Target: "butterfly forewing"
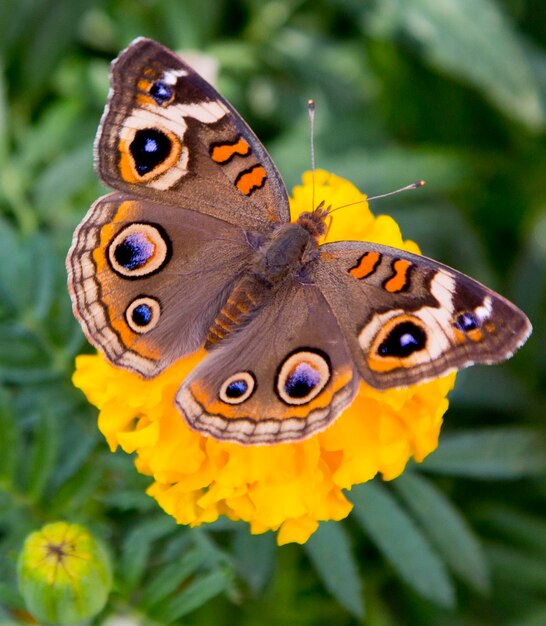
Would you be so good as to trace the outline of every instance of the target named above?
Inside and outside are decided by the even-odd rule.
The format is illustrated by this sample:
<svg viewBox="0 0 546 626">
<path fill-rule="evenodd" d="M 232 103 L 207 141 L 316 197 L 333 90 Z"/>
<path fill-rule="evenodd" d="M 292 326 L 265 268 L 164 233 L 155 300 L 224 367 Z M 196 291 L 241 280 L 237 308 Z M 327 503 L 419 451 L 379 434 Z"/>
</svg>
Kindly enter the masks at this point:
<svg viewBox="0 0 546 626">
<path fill-rule="evenodd" d="M 476 363 L 496 363 L 508 358 L 525 342 L 531 331 L 529 320 L 518 308 L 498 294 L 463 274 L 429 259 L 389 247 L 361 242 L 341 242 L 322 246 L 320 260 L 314 267 L 315 280 L 335 312 L 350 343 L 357 367 L 366 381 L 377 388 L 401 387 L 424 381 Z"/>
<path fill-rule="evenodd" d="M 111 74 L 112 85 L 109 100 L 96 141 L 96 158 L 100 176 L 108 186 L 179 207 L 196 210 L 259 232 L 269 232 L 273 224 L 289 221 L 290 217 L 286 189 L 274 164 L 265 149 L 248 126 L 228 102 L 210 85 L 176 55 L 156 42 L 141 38 L 132 43 L 113 63 Z"/>
</svg>

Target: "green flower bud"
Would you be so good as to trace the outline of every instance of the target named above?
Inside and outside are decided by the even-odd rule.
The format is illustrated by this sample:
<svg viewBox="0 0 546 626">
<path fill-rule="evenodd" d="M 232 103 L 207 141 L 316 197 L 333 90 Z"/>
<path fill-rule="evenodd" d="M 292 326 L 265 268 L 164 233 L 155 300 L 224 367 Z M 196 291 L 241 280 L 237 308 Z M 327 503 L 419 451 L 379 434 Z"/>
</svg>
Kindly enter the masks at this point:
<svg viewBox="0 0 546 626">
<path fill-rule="evenodd" d="M 104 548 L 83 526 L 61 522 L 45 525 L 41 530 L 31 533 L 26 539 L 18 560 L 18 576 L 19 588 L 28 610 L 39 622 L 65 626 L 75 625 L 96 615 L 105 605 L 111 588 L 112 578 L 110 561 Z"/>
</svg>

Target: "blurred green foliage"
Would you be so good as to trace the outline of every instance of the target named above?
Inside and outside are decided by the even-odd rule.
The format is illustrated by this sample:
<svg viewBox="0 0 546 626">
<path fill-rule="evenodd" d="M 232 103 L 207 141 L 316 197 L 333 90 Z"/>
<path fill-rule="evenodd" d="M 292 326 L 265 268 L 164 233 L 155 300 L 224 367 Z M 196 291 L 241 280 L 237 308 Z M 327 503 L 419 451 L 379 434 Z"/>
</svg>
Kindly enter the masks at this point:
<svg viewBox="0 0 546 626">
<path fill-rule="evenodd" d="M 546 622 L 546 431 L 544 425 L 546 398 L 546 4 L 531 0 L 225 0 L 2 0 L 0 12 L 0 378 L 0 624 L 24 623 L 24 607 L 15 585 L 15 562 L 25 534 L 58 517 L 85 524 L 108 542 L 116 561 L 116 589 L 98 625 L 114 614 L 127 614 L 149 624 L 344 625 L 538 626 Z M 92 142 L 108 89 L 108 63 L 134 36 L 150 36 L 177 50 L 193 49 L 215 56 L 220 66 L 219 86 L 262 138 L 291 188 L 309 164 L 307 98 L 317 100 L 317 165 L 350 179 L 372 195 L 423 177 L 429 182 L 423 190 L 377 202 L 374 210 L 394 214 L 406 235 L 420 242 L 423 252 L 479 278 L 520 304 L 536 326 L 530 342 L 512 361 L 494 368 L 474 368 L 459 375 L 438 451 L 392 483 L 373 482 L 349 493 L 356 509 L 343 524 L 325 523 L 306 545 L 276 548 L 272 535 L 250 536 L 245 525 L 222 521 L 202 530 L 178 527 L 143 493 L 148 480 L 137 474 L 128 456 L 110 453 L 96 430 L 95 413 L 70 383 L 74 355 L 88 348 L 71 313 L 65 285 L 64 257 L 74 228 L 101 190 L 92 168 Z"/>
</svg>

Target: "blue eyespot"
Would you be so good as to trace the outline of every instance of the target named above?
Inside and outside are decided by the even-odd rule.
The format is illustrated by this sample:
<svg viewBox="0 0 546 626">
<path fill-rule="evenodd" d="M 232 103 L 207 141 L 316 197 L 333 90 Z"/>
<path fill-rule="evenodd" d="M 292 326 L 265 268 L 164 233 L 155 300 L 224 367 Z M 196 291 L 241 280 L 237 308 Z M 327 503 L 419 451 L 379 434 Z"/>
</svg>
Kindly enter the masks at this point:
<svg viewBox="0 0 546 626">
<path fill-rule="evenodd" d="M 145 334 L 152 330 L 159 322 L 161 315 L 161 306 L 159 300 L 150 296 L 142 295 L 133 300 L 126 310 L 125 314 L 125 318 L 130 329 L 137 334 Z"/>
<path fill-rule="evenodd" d="M 173 92 L 170 88 L 165 82 L 159 80 L 154 82 L 150 88 L 149 92 L 156 102 L 161 105 L 170 100 L 173 96 Z"/>
<path fill-rule="evenodd" d="M 133 233 L 129 235 L 115 247 L 114 253 L 114 257 L 117 263 L 122 267 L 128 270 L 134 270 L 142 267 L 154 256 L 155 248 L 154 244 L 142 233 Z"/>
<path fill-rule="evenodd" d="M 378 346 L 378 355 L 385 357 L 405 358 L 411 355 L 413 352 L 422 350 L 426 347 L 427 336 L 423 328 L 414 323 L 409 321 L 405 321 L 395 326 L 389 333 L 382 343 Z"/>
<path fill-rule="evenodd" d="M 134 164 L 138 174 L 142 176 L 152 171 L 159 165 L 164 162 L 171 153 L 172 149 L 172 143 L 168 136 L 163 132 L 157 129 L 151 128 L 146 128 L 137 130 L 129 147 L 130 153 L 133 158 Z"/>
<path fill-rule="evenodd" d="M 479 328 L 479 323 L 474 314 L 470 312 L 465 312 L 458 315 L 455 321 L 456 327 L 466 333 Z"/>
<path fill-rule="evenodd" d="M 280 366 L 276 381 L 276 391 L 280 399 L 288 405 L 293 406 L 303 405 L 308 403 L 320 393 L 328 383 L 331 377 L 331 371 L 330 360 L 326 354 L 318 350 L 310 348 L 302 348 L 287 356 Z"/>
<path fill-rule="evenodd" d="M 256 382 L 253 374 L 248 371 L 241 371 L 227 378 L 222 385 L 219 391 L 219 396 L 220 400 L 228 404 L 236 405 L 244 402 L 251 397 L 256 387 Z"/>
<path fill-rule="evenodd" d="M 138 326 L 143 327 L 148 325 L 152 319 L 152 310 L 150 306 L 144 303 L 138 305 L 133 309 L 132 314 L 132 321 Z"/>
<path fill-rule="evenodd" d="M 319 372 L 309 364 L 305 362 L 301 362 L 293 368 L 285 380 L 284 387 L 286 393 L 290 398 L 301 399 L 307 397 L 321 381 L 321 376 Z"/>
<path fill-rule="evenodd" d="M 238 399 L 245 394 L 248 389 L 248 383 L 243 380 L 235 380 L 226 387 L 225 393 L 228 398 L 233 399 Z"/>
<path fill-rule="evenodd" d="M 117 233 L 108 246 L 107 253 L 107 258 L 113 271 L 123 277 L 135 280 L 149 276 L 163 267 L 170 259 L 172 251 L 170 238 L 164 229 L 157 224 L 134 222 L 128 224 Z"/>
</svg>

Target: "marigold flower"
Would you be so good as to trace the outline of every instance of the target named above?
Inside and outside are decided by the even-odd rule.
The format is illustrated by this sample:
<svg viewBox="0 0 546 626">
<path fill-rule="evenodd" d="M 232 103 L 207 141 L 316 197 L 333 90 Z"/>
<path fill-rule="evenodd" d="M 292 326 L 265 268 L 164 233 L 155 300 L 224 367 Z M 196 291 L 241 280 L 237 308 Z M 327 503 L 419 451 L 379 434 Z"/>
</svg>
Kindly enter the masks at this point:
<svg viewBox="0 0 546 626">
<path fill-rule="evenodd" d="M 119 446 L 127 453 L 136 452 L 137 470 L 154 478 L 148 492 L 177 522 L 193 526 L 214 521 L 221 515 L 248 522 L 252 533 L 275 530 L 279 544 L 293 542 L 304 543 L 317 528 L 320 520 L 339 520 L 347 516 L 352 506 L 342 491 L 372 478 L 379 473 L 387 480 L 400 475 L 411 456 L 419 461 L 436 448 L 443 415 L 448 407 L 447 394 L 454 384 L 455 374 L 408 388 L 379 391 L 363 383 L 353 404 L 326 430 L 302 442 L 262 446 L 247 446 L 217 441 L 190 430 L 174 407 L 174 396 L 181 382 L 204 355 L 199 353 L 180 360 L 154 379 L 144 380 L 135 374 L 112 366 L 100 355 L 82 355 L 77 358 L 73 381 L 100 410 L 98 425 L 113 451 Z M 372 216 L 364 196 L 348 181 L 318 169 L 315 173 L 315 197 L 334 207 L 361 202 L 353 207 L 336 211 L 326 241 L 357 239 L 380 243 L 418 253 L 417 244 L 402 238 L 398 225 L 388 216 Z M 313 191 L 311 172 L 303 175 L 303 185 L 295 188 L 291 202 L 292 218 L 311 208 Z"/>
</svg>

